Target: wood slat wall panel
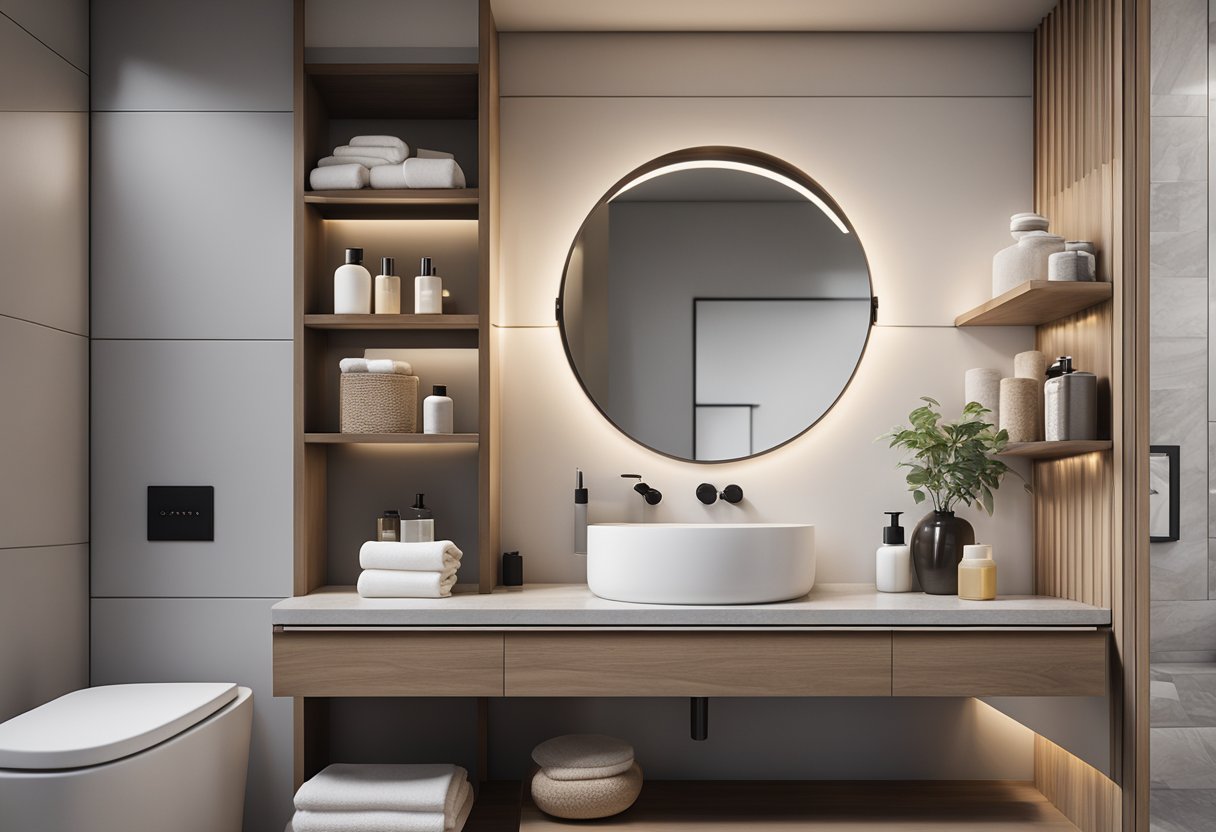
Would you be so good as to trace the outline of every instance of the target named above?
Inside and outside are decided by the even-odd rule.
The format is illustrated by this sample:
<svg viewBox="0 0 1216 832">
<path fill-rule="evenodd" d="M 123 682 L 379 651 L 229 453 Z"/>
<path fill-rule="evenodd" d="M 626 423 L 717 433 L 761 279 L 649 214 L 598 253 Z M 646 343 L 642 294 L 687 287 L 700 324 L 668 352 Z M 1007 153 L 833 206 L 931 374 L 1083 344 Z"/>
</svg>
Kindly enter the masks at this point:
<svg viewBox="0 0 1216 832">
<path fill-rule="evenodd" d="M 1147 829 L 1146 665 L 1144 660 L 1147 584 L 1144 491 L 1147 459 L 1147 146 L 1148 3 L 1144 0 L 1062 0 L 1035 32 L 1035 210 L 1051 218 L 1053 232 L 1071 239 L 1091 240 L 1098 246 L 1098 279 L 1112 283 L 1112 301 L 1037 328 L 1037 348 L 1052 356 L 1071 355 L 1076 365 L 1099 376 L 1100 437 L 1113 439 L 1112 451 L 1035 463 L 1035 592 L 1111 607 L 1113 614 L 1112 693 L 1116 717 L 1112 732 L 1115 783 L 1077 774 L 1064 751 L 1040 739 L 1036 755 L 1036 777 L 1045 793 L 1084 830 Z"/>
</svg>

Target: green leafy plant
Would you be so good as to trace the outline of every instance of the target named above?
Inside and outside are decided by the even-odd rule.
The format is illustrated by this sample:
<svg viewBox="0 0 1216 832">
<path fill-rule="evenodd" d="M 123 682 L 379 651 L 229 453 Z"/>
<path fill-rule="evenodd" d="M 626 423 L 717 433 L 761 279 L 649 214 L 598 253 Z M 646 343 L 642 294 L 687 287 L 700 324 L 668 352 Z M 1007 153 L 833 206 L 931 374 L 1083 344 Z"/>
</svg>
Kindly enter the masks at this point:
<svg viewBox="0 0 1216 832">
<path fill-rule="evenodd" d="M 911 458 L 898 464 L 907 470 L 907 484 L 917 505 L 929 498 L 937 512 L 949 512 L 959 502 L 981 508 L 991 515 L 994 509 L 994 492 L 1008 472 L 1025 479 L 994 456 L 1008 444 L 1007 430 L 997 430 L 982 417 L 989 411 L 977 402 L 966 403 L 960 421 L 943 422 L 940 403 L 930 397 L 921 397 L 926 404 L 913 410 L 909 415 L 910 427 L 897 427 L 881 438 L 890 440 L 889 447 L 902 449 L 911 453 Z"/>
</svg>

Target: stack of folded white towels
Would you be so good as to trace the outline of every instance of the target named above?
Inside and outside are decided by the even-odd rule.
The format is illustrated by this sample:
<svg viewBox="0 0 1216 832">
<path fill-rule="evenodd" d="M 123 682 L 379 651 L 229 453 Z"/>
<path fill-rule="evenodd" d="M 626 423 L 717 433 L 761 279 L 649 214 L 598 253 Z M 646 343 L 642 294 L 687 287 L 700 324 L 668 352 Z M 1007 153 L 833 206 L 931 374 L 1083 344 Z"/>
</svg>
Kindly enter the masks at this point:
<svg viewBox="0 0 1216 832">
<path fill-rule="evenodd" d="M 359 596 L 367 598 L 440 598 L 450 596 L 457 577 L 462 552 L 449 540 L 426 542 L 367 541 L 360 549 L 360 565 L 362 569 L 357 585 Z"/>
<path fill-rule="evenodd" d="M 361 189 L 369 186 L 381 189 L 440 189 L 465 188 L 466 182 L 463 172 L 451 153 L 411 147 L 399 138 L 391 136 L 362 135 L 353 137 L 349 144 L 336 147 L 331 155 L 319 160 L 309 179 L 312 190 L 342 190 Z"/>
<path fill-rule="evenodd" d="M 461 832 L 469 816 L 475 799 L 465 769 L 454 765 L 332 764 L 303 784 L 294 797 L 296 812 L 284 832 Z"/>
</svg>

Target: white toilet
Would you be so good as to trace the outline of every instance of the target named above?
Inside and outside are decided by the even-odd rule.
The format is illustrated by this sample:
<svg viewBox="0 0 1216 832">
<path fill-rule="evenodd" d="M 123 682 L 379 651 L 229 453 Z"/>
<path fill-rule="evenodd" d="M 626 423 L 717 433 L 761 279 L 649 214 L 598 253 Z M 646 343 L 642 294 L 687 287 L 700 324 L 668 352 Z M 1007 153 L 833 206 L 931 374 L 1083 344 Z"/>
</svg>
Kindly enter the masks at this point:
<svg viewBox="0 0 1216 832">
<path fill-rule="evenodd" d="M 12 832 L 241 832 L 252 712 L 252 691 L 229 683 L 172 683 L 103 686 L 78 690 L 0 724 L 0 830 Z"/>
</svg>

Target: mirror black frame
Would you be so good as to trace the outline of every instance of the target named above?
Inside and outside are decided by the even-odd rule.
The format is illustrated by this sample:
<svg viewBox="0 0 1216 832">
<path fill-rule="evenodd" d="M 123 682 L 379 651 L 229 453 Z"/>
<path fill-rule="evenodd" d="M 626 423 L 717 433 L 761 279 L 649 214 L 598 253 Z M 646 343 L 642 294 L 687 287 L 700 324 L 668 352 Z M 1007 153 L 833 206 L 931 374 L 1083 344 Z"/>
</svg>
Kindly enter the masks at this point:
<svg viewBox="0 0 1216 832">
<path fill-rule="evenodd" d="M 780 449 L 802 437 L 821 421 L 835 408 L 851 385 L 868 349 L 872 329 L 877 323 L 878 299 L 874 293 L 872 272 L 865 249 L 852 224 L 838 204 L 817 181 L 798 168 L 779 158 L 757 150 L 727 146 L 700 146 L 675 151 L 658 157 L 636 168 L 617 181 L 592 207 L 579 227 L 564 262 L 559 293 L 555 303 L 555 315 L 567 361 L 583 393 L 610 425 L 634 443 L 662 456 L 681 462 L 706 465 L 713 465 L 754 459 Z M 631 182 L 653 171 L 676 164 L 698 161 L 724 161 L 761 168 L 788 178 L 809 190 L 824 202 L 855 238 L 865 264 L 871 307 L 870 321 L 860 353 L 846 383 L 825 410 L 803 430 L 783 442 L 747 456 L 728 459 L 696 460 L 674 455 L 641 442 L 616 423 L 589 391 L 573 358 L 564 320 L 566 281 L 572 257 L 591 217 Z"/>
</svg>

